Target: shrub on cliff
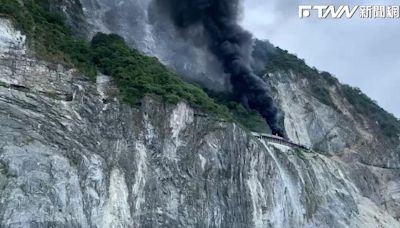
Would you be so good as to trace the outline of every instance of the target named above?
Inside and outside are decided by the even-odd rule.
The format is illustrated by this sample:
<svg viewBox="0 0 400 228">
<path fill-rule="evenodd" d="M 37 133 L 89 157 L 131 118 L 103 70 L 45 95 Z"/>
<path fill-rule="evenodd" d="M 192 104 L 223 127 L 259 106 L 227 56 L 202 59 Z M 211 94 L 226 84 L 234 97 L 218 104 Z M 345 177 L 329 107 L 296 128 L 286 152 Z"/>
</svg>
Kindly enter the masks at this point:
<svg viewBox="0 0 400 228">
<path fill-rule="evenodd" d="M 46 0 L 25 0 L 22 5 L 18 0 L 0 0 L 0 14 L 11 18 L 14 22 L 15 26 L 23 32 L 28 38 L 28 44 L 40 58 L 50 62 L 55 62 L 64 64 L 68 66 L 74 66 L 83 73 L 93 78 L 96 74 L 96 70 L 94 66 L 91 62 L 91 51 L 87 42 L 73 35 L 65 24 L 65 19 L 60 12 L 50 12 L 45 6 L 50 3 Z"/>
<path fill-rule="evenodd" d="M 50 10 L 50 0 L 26 0 L 22 1 L 12 0 L 0 0 L 0 15 L 11 18 L 14 22 L 15 26 L 27 36 L 28 45 L 33 49 L 39 58 L 50 62 L 59 63 L 76 68 L 82 73 L 94 79 L 97 70 L 113 77 L 123 99 L 130 104 L 137 104 L 144 95 L 156 95 L 171 103 L 176 103 L 181 100 L 185 100 L 193 106 L 206 112 L 214 113 L 227 119 L 231 119 L 231 113 L 235 116 L 235 120 L 251 130 L 260 126 L 263 121 L 259 114 L 253 111 L 245 109 L 236 103 L 230 104 L 230 110 L 222 103 L 216 102 L 205 93 L 201 88 L 183 81 L 174 73 L 153 57 L 146 56 L 136 50 L 129 48 L 121 37 L 114 35 L 97 34 L 90 44 L 77 36 L 66 26 L 65 19 L 62 12 Z"/>
<path fill-rule="evenodd" d="M 122 38 L 115 34 L 108 35 L 100 33 L 93 38 L 91 46 L 93 53 L 93 62 L 101 72 L 111 76 L 117 84 L 125 101 L 134 104 L 140 101 L 143 96 L 154 94 L 159 96 L 168 102 L 175 103 L 181 100 L 185 100 L 195 107 L 207 111 L 211 111 L 228 118 L 229 113 L 226 107 L 216 104 L 204 91 L 197 87 L 183 81 L 174 73 L 168 69 L 155 58 L 141 54 L 139 51 L 129 48 Z"/>
</svg>

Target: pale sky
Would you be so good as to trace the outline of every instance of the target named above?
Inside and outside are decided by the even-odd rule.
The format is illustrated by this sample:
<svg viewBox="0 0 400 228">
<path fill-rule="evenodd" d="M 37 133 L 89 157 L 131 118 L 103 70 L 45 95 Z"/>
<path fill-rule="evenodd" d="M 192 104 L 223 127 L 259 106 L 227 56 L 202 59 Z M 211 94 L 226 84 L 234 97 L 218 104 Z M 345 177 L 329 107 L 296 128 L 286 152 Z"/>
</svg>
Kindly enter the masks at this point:
<svg viewBox="0 0 400 228">
<path fill-rule="evenodd" d="M 331 4 L 338 5 L 400 5 L 400 1 L 380 0 L 371 1 L 341 0 L 244 0 L 243 26 L 254 34 L 256 38 L 270 40 L 273 44 L 289 51 L 304 59 L 308 65 L 330 72 L 342 82 L 353 86 L 358 87 L 381 106 L 398 117 L 400 116 L 400 19 L 360 19 L 358 11 L 352 19 L 326 19 L 322 20 L 312 16 L 305 19 L 298 18 L 298 5 L 327 5 Z"/>
</svg>

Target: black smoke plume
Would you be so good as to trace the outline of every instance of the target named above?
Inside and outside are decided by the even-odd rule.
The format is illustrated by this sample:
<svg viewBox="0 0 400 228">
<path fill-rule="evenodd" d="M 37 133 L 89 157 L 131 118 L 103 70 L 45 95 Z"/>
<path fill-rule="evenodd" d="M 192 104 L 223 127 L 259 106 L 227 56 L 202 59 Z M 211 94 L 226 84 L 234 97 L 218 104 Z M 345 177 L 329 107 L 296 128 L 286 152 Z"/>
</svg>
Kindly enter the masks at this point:
<svg viewBox="0 0 400 228">
<path fill-rule="evenodd" d="M 252 35 L 246 31 L 237 23 L 240 11 L 240 0 L 155 0 L 158 7 L 168 14 L 177 28 L 183 32 L 192 30 L 201 31 L 206 44 L 209 49 L 219 60 L 222 64 L 225 72 L 230 74 L 233 91 L 235 98 L 242 103 L 245 107 L 257 110 L 266 120 L 273 132 L 283 136 L 283 131 L 279 126 L 277 118 L 277 109 L 274 105 L 273 100 L 270 96 L 266 83 L 254 74 L 250 66 L 250 59 L 252 48 Z M 191 39 L 197 39 L 192 34 Z M 192 42 L 198 43 L 199 39 Z"/>
</svg>

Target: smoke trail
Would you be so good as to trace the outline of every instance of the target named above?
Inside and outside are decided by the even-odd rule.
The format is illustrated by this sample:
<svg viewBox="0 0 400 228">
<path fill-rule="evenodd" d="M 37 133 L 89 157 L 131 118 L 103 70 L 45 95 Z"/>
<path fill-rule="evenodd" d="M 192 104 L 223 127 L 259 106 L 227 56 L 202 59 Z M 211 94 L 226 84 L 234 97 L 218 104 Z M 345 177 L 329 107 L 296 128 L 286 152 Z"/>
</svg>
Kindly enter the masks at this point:
<svg viewBox="0 0 400 228">
<path fill-rule="evenodd" d="M 252 48 L 252 35 L 239 26 L 237 22 L 238 21 L 240 0 L 155 0 L 158 7 L 168 14 L 177 28 L 182 32 L 193 31 L 202 31 L 206 44 L 209 49 L 219 60 L 222 64 L 225 72 L 230 74 L 233 91 L 235 98 L 241 102 L 244 106 L 257 110 L 266 120 L 274 133 L 283 135 L 283 131 L 279 126 L 277 119 L 277 108 L 273 105 L 273 100 L 269 95 L 266 83 L 253 73 L 250 66 L 250 59 Z M 200 41 L 194 36 L 190 36 L 196 44 Z"/>
</svg>

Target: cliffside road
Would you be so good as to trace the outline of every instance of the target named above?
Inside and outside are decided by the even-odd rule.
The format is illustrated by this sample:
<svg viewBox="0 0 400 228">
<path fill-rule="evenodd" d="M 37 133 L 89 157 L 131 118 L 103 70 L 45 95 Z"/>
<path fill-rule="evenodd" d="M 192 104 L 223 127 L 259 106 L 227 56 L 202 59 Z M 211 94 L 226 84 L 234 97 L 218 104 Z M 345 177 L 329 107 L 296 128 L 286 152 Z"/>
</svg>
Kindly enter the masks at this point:
<svg viewBox="0 0 400 228">
<path fill-rule="evenodd" d="M 27 227 L 131 228 L 142 227 L 193 228 L 266 228 L 330 227 L 339 228 L 398 228 L 400 213 L 400 174 L 397 170 L 380 169 L 355 162 L 349 163 L 325 155 L 305 153 L 301 156 L 295 153 L 289 153 L 279 146 L 270 146 L 268 142 L 299 148 L 303 145 L 318 146 L 333 154 L 342 151 L 370 162 L 381 162 L 378 155 L 392 152 L 369 149 L 370 159 L 351 145 L 360 136 L 336 111 L 307 96 L 292 75 L 281 76 L 276 84 L 276 97 L 285 113 L 285 129 L 293 142 L 268 135 L 251 135 L 234 123 L 219 121 L 200 114 L 185 102 L 171 104 L 147 97 L 143 99 L 140 106 L 131 106 L 121 101 L 111 92 L 116 90 L 105 75 L 97 75 L 97 83 L 86 79 L 75 70 L 38 60 L 27 46 L 24 36 L 16 30 L 10 20 L 0 18 L 0 227 L 8 228 Z M 127 21 L 132 22 L 136 14 L 129 9 L 137 5 L 143 6 L 151 0 L 114 1 L 104 0 L 95 5 L 96 0 L 84 0 L 85 12 L 101 14 L 114 4 L 127 12 Z M 400 164 L 394 155 L 383 161 L 392 167 Z M 100 19 L 90 17 L 92 23 L 100 23 Z M 115 29 L 126 28 L 131 26 L 115 26 Z"/>
<path fill-rule="evenodd" d="M 294 148 L 295 149 L 310 150 L 310 149 L 302 145 L 297 144 L 290 141 L 281 137 L 267 134 L 252 132 L 251 134 L 255 137 L 261 140 L 265 140 L 267 142 L 277 143 L 278 144 Z"/>
</svg>

